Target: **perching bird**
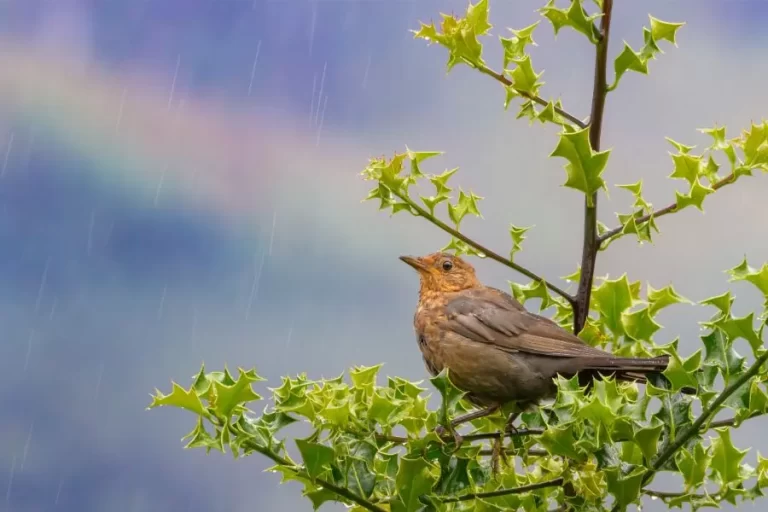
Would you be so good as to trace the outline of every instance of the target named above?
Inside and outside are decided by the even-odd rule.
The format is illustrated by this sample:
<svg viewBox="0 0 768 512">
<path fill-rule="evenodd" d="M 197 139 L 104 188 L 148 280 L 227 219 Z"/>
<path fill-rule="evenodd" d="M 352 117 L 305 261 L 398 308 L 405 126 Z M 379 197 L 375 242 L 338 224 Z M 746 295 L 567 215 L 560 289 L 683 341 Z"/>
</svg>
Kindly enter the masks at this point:
<svg viewBox="0 0 768 512">
<path fill-rule="evenodd" d="M 647 375 L 663 372 L 669 363 L 668 356 L 645 358 L 619 357 L 589 345 L 548 318 L 529 312 L 512 296 L 497 289 L 485 286 L 477 279 L 473 266 L 460 258 L 446 253 L 435 253 L 422 257 L 401 256 L 402 260 L 418 271 L 421 283 L 414 323 L 418 344 L 428 371 L 434 376 L 447 366 L 451 381 L 467 394 L 467 399 L 484 409 L 455 420 L 455 424 L 487 415 L 510 401 L 525 406 L 556 396 L 557 389 L 553 379 L 558 375 L 568 378 L 578 375 L 583 386 L 595 379 L 612 374 L 616 379 L 644 382 Z"/>
</svg>

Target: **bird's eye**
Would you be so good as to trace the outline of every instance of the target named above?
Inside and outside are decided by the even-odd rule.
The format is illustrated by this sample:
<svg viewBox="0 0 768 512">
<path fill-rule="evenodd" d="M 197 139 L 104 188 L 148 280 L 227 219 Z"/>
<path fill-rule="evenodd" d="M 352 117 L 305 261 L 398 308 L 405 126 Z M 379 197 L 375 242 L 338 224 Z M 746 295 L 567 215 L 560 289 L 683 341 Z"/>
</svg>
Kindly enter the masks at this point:
<svg viewBox="0 0 768 512">
<path fill-rule="evenodd" d="M 442 269 L 445 271 L 450 271 L 453 267 L 453 263 L 449 260 L 445 260 L 442 264 Z"/>
</svg>

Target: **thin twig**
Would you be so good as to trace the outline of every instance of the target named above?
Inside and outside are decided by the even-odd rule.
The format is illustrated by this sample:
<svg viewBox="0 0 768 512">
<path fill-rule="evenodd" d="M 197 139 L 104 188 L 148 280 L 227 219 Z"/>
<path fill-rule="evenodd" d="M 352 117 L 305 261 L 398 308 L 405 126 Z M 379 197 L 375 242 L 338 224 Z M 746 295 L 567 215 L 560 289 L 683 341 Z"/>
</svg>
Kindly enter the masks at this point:
<svg viewBox="0 0 768 512">
<path fill-rule="evenodd" d="M 514 431 L 509 431 L 505 433 L 505 437 L 518 437 L 540 435 L 544 433 L 545 429 L 531 428 L 521 428 Z M 497 439 L 499 436 L 499 432 L 491 432 L 489 433 L 469 434 L 461 437 L 463 441 L 472 441 L 493 439 Z M 397 444 L 404 444 L 409 442 L 409 438 L 401 436 L 395 436 L 376 433 L 375 435 L 377 439 L 390 442 Z M 452 441 L 455 439 L 451 436 L 447 435 L 441 438 L 445 441 Z"/>
<path fill-rule="evenodd" d="M 482 253 L 486 256 L 526 276 L 535 281 L 540 281 L 544 283 L 547 288 L 564 298 L 572 305 L 575 303 L 575 298 L 571 295 L 557 286 L 552 284 L 537 274 L 490 250 L 446 224 L 423 208 L 414 201 L 408 196 L 392 189 L 392 193 L 405 202 L 422 217 L 449 234 L 458 239 Z"/>
<path fill-rule="evenodd" d="M 677 207 L 677 203 L 672 203 L 665 207 L 635 219 L 635 223 L 639 225 L 652 219 L 655 219 L 674 212 L 678 211 Z M 619 226 L 603 233 L 603 234 L 598 237 L 598 243 L 601 245 L 607 240 L 617 235 L 623 231 L 624 226 Z M 735 176 L 733 172 L 711 185 L 712 190 L 717 190 L 728 184 L 735 182 Z"/>
<path fill-rule="evenodd" d="M 668 499 L 686 496 L 689 497 L 700 498 L 704 498 L 708 495 L 701 494 L 681 492 L 671 492 L 657 491 L 648 489 L 644 489 L 642 492 L 646 495 L 662 499 Z"/>
<path fill-rule="evenodd" d="M 476 69 L 485 74 L 492 77 L 506 86 L 511 87 L 520 95 L 534 102 L 543 106 L 547 106 L 548 102 L 540 97 L 512 87 L 513 83 L 504 75 L 484 66 L 474 66 Z M 589 125 L 561 108 L 555 106 L 554 111 L 580 128 L 585 128 Z"/>
<path fill-rule="evenodd" d="M 574 331 L 577 335 L 583 328 L 589 312 L 589 306 L 597 254 L 600 245 L 597 234 L 597 207 L 598 195 L 596 191 L 590 197 L 585 197 L 583 244 L 580 279 L 576 299 L 576 305 L 574 309 Z M 600 25 L 601 38 L 597 44 L 589 133 L 590 145 L 594 151 L 599 151 L 607 88 L 606 72 L 608 57 L 608 47 L 613 0 L 604 0 Z"/>
<path fill-rule="evenodd" d="M 314 482 L 323 488 L 354 503 L 363 508 L 372 512 L 386 512 L 386 510 L 369 501 L 363 497 L 358 495 L 346 488 L 338 486 L 323 479 L 315 478 Z M 254 450 L 269 458 L 279 465 L 289 470 L 306 479 L 311 480 L 311 477 L 303 470 L 292 462 L 251 440 L 246 440 L 243 444 L 249 448 Z"/>
<path fill-rule="evenodd" d="M 550 454 L 546 450 L 533 448 L 527 450 L 527 456 L 536 456 L 540 457 L 547 456 Z M 495 454 L 493 449 L 484 449 L 479 451 L 479 456 L 494 456 Z M 503 452 L 507 455 L 517 454 L 515 449 L 507 449 Z"/>
<path fill-rule="evenodd" d="M 651 471 L 647 472 L 644 479 L 646 480 L 662 467 L 675 453 L 679 449 L 695 434 L 699 432 L 708 419 L 717 412 L 719 408 L 734 392 L 758 373 L 765 362 L 768 361 L 768 351 L 756 359 L 752 366 L 718 395 L 692 424 L 679 435 L 674 442 L 658 455 L 652 466 Z"/>
<path fill-rule="evenodd" d="M 694 435 L 700 432 L 704 424 L 708 421 L 710 417 L 717 413 L 720 407 L 734 392 L 757 374 L 768 359 L 768 351 L 766 351 L 737 379 L 727 387 L 703 410 L 701 414 L 691 425 L 678 435 L 674 442 L 658 455 L 651 467 L 643 476 L 642 485 L 646 485 L 651 481 L 654 474 Z M 736 419 L 727 419 L 710 423 L 708 428 L 713 428 L 717 424 L 721 426 L 732 426 Z M 612 512 L 617 512 L 621 509 L 617 505 L 613 507 Z"/>
<path fill-rule="evenodd" d="M 565 480 L 561 477 L 554 479 L 518 487 L 501 489 L 494 491 L 467 494 L 456 497 L 436 497 L 436 499 L 442 503 L 453 503 L 478 499 L 490 498 L 523 493 L 543 488 L 561 486 Z"/>
</svg>

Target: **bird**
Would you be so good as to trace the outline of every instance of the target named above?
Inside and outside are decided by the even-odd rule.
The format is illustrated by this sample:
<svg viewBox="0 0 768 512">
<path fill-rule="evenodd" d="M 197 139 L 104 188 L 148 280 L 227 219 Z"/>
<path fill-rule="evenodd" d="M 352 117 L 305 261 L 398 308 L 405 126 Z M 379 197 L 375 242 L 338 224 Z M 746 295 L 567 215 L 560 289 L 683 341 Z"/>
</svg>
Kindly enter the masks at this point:
<svg viewBox="0 0 768 512">
<path fill-rule="evenodd" d="M 422 257 L 400 256 L 401 260 L 415 269 L 420 277 L 419 297 L 413 321 L 418 345 L 428 372 L 434 377 L 447 367 L 450 381 L 465 394 L 465 399 L 481 409 L 452 420 L 451 426 L 492 414 L 508 403 L 515 402 L 524 410 L 536 405 L 543 400 L 554 398 L 557 394 L 556 377 L 572 378 L 577 375 L 581 386 L 590 386 L 593 380 L 611 376 L 622 381 L 646 382 L 647 376 L 663 372 L 669 364 L 669 355 L 646 358 L 620 357 L 590 345 L 549 318 L 530 312 L 510 294 L 481 283 L 472 265 L 458 256 L 443 252 L 437 252 Z M 515 430 L 512 424 L 518 413 L 509 417 L 508 429 Z"/>
</svg>

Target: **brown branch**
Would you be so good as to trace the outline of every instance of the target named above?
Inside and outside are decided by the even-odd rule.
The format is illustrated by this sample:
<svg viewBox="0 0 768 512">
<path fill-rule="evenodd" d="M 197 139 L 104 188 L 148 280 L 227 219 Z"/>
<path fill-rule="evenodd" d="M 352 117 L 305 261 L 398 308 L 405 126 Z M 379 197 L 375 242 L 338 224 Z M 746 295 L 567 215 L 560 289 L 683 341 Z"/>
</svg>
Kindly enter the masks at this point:
<svg viewBox="0 0 768 512">
<path fill-rule="evenodd" d="M 543 488 L 561 486 L 565 480 L 561 477 L 554 479 L 518 487 L 504 489 L 500 489 L 495 491 L 475 493 L 471 493 L 456 497 L 436 497 L 437 500 L 443 503 L 453 503 L 473 500 L 478 499 L 490 498 L 523 493 Z"/>
<path fill-rule="evenodd" d="M 665 207 L 635 219 L 635 224 L 640 224 L 674 212 L 678 211 L 677 207 L 677 203 L 672 203 Z M 619 226 L 603 233 L 603 234 L 598 237 L 598 243 L 601 245 L 609 239 L 619 234 L 623 231 L 624 226 Z M 715 182 L 711 187 L 713 190 L 717 190 L 728 184 L 735 182 L 735 176 L 733 172 L 732 173 Z"/>
<path fill-rule="evenodd" d="M 668 499 L 687 496 L 691 497 L 700 498 L 704 498 L 708 495 L 694 493 L 678 492 L 666 492 L 662 491 L 648 490 L 644 489 L 642 493 L 652 497 L 663 499 Z"/>
<path fill-rule="evenodd" d="M 598 249 L 600 245 L 597 233 L 597 207 L 598 195 L 596 191 L 590 197 L 585 197 L 583 246 L 580 279 L 576 297 L 576 304 L 574 310 L 574 331 L 577 335 L 584 326 L 589 312 L 590 298 Z M 600 26 L 600 39 L 596 46 L 595 70 L 589 130 L 590 145 L 594 151 L 599 151 L 607 88 L 606 69 L 607 69 L 609 37 L 613 0 L 604 0 Z"/>
<path fill-rule="evenodd" d="M 543 434 L 545 430 L 536 428 L 524 429 L 521 428 L 514 431 L 505 432 L 505 437 L 517 437 L 539 435 Z M 490 432 L 488 433 L 484 433 L 472 434 L 461 436 L 462 440 L 467 441 L 487 440 L 492 439 L 498 439 L 500 432 Z M 378 433 L 375 433 L 376 438 L 380 440 L 387 441 L 397 444 L 404 444 L 410 441 L 409 437 L 387 435 Z M 454 439 L 451 435 L 447 435 L 441 438 L 444 441 L 453 441 Z"/>
<path fill-rule="evenodd" d="M 447 233 L 460 240 L 490 258 L 526 276 L 535 281 L 540 281 L 544 283 L 547 288 L 564 298 L 572 305 L 575 303 L 575 298 L 567 292 L 546 280 L 542 277 L 522 266 L 492 251 L 453 228 L 448 225 L 419 205 L 408 196 L 391 188 L 392 193 L 405 202 L 420 216 L 426 219 Z"/>
<path fill-rule="evenodd" d="M 319 478 L 315 478 L 314 481 L 317 485 L 331 492 L 356 504 L 362 508 L 372 512 L 387 512 L 382 508 L 344 487 L 338 486 L 326 480 Z M 244 441 L 243 445 L 269 458 L 279 465 L 295 473 L 301 477 L 311 481 L 311 478 L 305 471 L 291 461 L 280 456 L 269 449 L 249 439 Z"/>
<path fill-rule="evenodd" d="M 549 455 L 548 451 L 541 449 L 532 448 L 527 451 L 527 455 L 532 456 L 538 456 L 540 457 Z M 479 456 L 492 456 L 496 455 L 493 449 L 484 449 L 479 452 Z M 515 454 L 517 452 L 513 449 L 507 449 L 503 452 L 507 455 Z"/>
<path fill-rule="evenodd" d="M 518 94 L 542 106 L 547 106 L 548 102 L 540 97 L 518 89 L 513 87 L 512 81 L 502 74 L 484 66 L 473 66 L 481 72 L 495 79 L 505 85 L 505 86 L 513 88 Z M 588 124 L 564 110 L 555 106 L 554 111 L 580 128 L 586 128 Z"/>
</svg>

